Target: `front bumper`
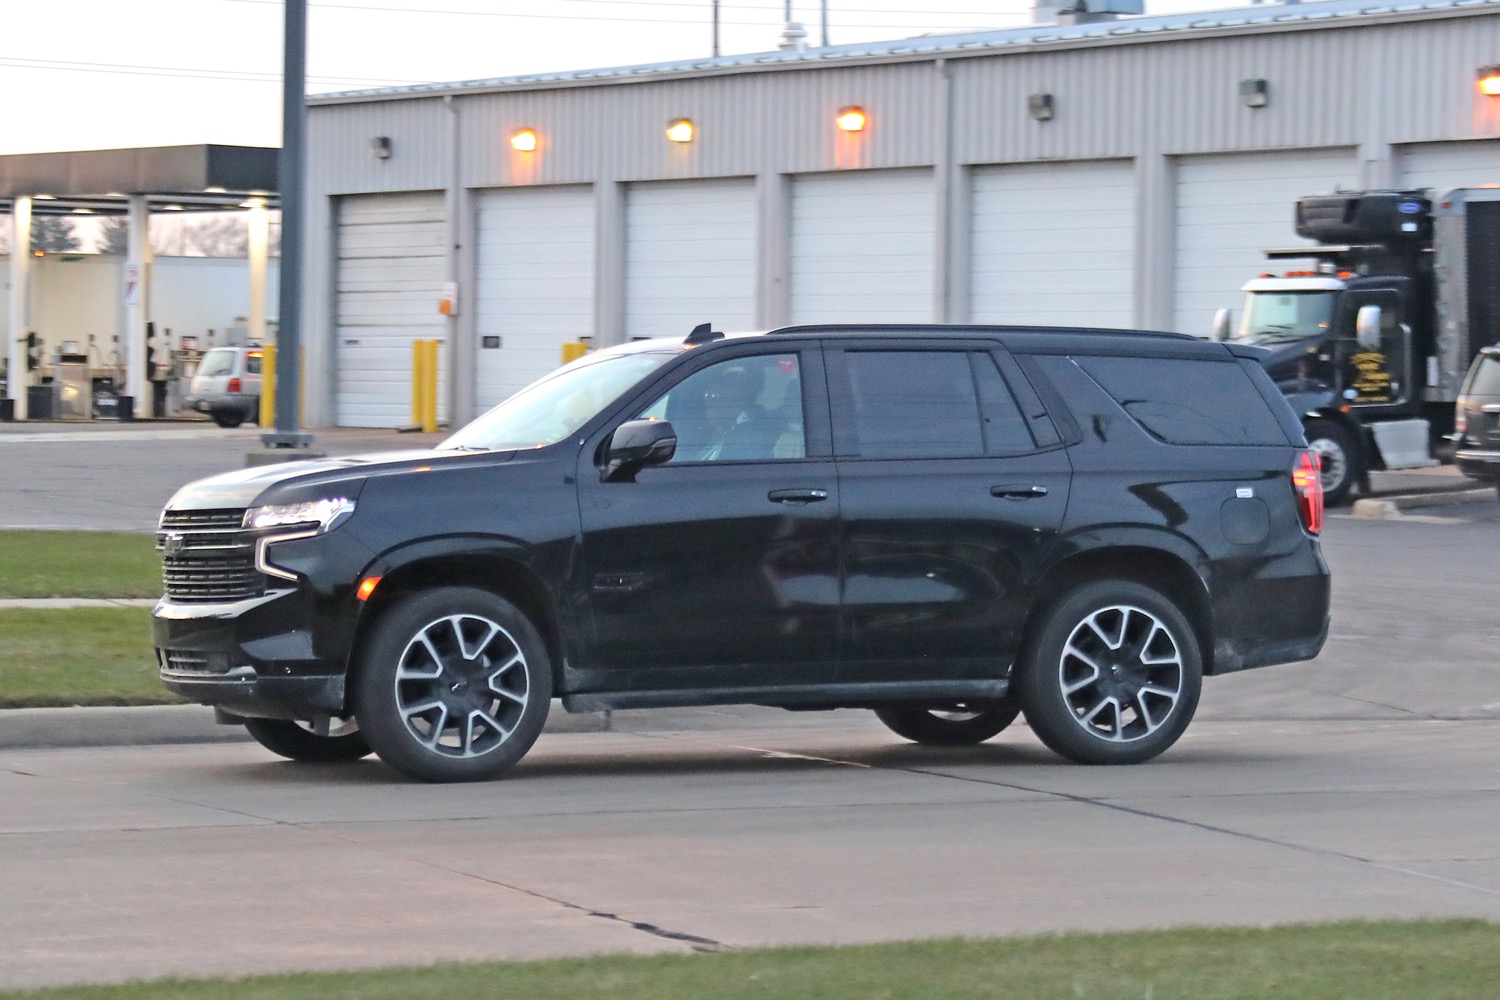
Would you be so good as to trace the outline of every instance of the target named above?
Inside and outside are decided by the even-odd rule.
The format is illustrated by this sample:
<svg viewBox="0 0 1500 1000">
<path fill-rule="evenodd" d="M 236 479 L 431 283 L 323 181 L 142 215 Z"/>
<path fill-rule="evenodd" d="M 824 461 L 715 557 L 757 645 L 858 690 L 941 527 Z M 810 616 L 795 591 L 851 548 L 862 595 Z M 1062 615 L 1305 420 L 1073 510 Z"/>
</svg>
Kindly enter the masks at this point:
<svg viewBox="0 0 1500 1000">
<path fill-rule="evenodd" d="M 1466 477 L 1485 482 L 1500 482 L 1500 451 L 1467 448 L 1455 451 L 1455 464 Z"/>
<path fill-rule="evenodd" d="M 153 633 L 161 680 L 170 691 L 184 698 L 240 716 L 307 720 L 319 715 L 345 714 L 347 649 L 315 645 L 317 605 L 305 591 L 288 588 L 228 603 L 178 603 L 164 598 L 153 609 Z"/>
</svg>

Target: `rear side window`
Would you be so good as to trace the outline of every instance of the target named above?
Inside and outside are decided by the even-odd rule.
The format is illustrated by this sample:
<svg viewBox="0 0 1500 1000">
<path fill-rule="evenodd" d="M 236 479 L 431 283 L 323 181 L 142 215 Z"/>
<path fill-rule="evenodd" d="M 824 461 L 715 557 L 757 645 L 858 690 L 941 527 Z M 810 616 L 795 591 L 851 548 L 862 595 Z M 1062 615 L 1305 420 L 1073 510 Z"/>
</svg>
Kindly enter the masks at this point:
<svg viewBox="0 0 1500 1000">
<path fill-rule="evenodd" d="M 1500 396 L 1500 355 L 1481 354 L 1476 360 L 1463 390 L 1463 395 L 1480 396 Z"/>
<path fill-rule="evenodd" d="M 258 353 L 252 353 L 247 355 L 246 360 L 246 373 L 252 375 L 258 375 L 262 374 L 263 355 Z"/>
<path fill-rule="evenodd" d="M 1174 445 L 1286 445 L 1286 435 L 1254 384 L 1236 362 L 1147 357 L 1074 356 L 1074 361 L 1152 436 Z"/>
<path fill-rule="evenodd" d="M 868 458 L 954 458 L 1033 451 L 1036 445 L 1023 414 L 993 357 L 984 351 L 946 350 L 849 351 L 844 354 L 850 390 L 848 431 L 857 454 Z"/>
</svg>

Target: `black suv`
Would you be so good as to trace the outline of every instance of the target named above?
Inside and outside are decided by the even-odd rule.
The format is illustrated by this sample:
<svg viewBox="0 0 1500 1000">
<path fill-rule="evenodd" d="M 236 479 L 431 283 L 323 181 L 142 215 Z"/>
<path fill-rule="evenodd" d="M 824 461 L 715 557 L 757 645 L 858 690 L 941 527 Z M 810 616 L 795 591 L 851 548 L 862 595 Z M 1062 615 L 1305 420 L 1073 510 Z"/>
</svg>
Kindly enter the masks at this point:
<svg viewBox="0 0 1500 1000">
<path fill-rule="evenodd" d="M 971 744 L 998 734 L 1020 713 L 1051 749 L 1080 763 L 1132 763 L 1152 758 L 1177 741 L 1196 709 L 1202 676 L 1315 657 L 1329 626 L 1329 572 L 1320 551 L 1322 489 L 1296 417 L 1248 349 L 1169 334 L 986 327 L 807 326 L 728 338 L 700 326 L 685 342 L 653 340 L 598 351 L 527 387 L 432 450 L 285 464 L 219 475 L 182 488 L 161 515 L 166 595 L 153 611 L 161 677 L 174 693 L 211 705 L 274 752 L 296 760 L 352 760 L 373 752 L 406 775 L 435 782 L 494 778 L 519 760 L 537 738 L 554 697 L 569 711 L 745 702 L 794 709 L 870 708 L 897 734 L 920 743 Z"/>
<path fill-rule="evenodd" d="M 1471 365 L 1458 396 L 1455 413 L 1455 460 L 1460 470 L 1468 477 L 1493 484 L 1500 490 L 1500 345 L 1482 348 Z"/>
</svg>

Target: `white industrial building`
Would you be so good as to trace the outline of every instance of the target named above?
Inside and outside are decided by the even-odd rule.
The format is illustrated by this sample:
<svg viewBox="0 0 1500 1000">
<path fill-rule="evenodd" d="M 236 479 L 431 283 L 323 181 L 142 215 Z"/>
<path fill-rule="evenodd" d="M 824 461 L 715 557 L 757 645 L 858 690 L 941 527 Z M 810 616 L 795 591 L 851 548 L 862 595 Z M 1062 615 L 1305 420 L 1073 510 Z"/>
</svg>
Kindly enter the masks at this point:
<svg viewBox="0 0 1500 1000">
<path fill-rule="evenodd" d="M 310 425 L 394 426 L 409 422 L 411 339 L 442 340 L 445 411 L 461 422 L 557 365 L 562 343 L 587 337 L 596 346 L 647 336 L 683 334 L 703 320 L 722 330 L 829 321 L 1028 323 L 1133 326 L 1207 333 L 1215 308 L 1237 305 L 1239 285 L 1264 267 L 1261 248 L 1293 245 L 1292 202 L 1300 195 L 1363 187 L 1450 187 L 1500 182 L 1500 97 L 1481 94 L 1477 79 L 1500 61 L 1500 0 L 1440 0 L 1411 4 L 1337 1 L 1076 24 L 323 96 L 310 101 L 305 291 L 306 413 Z M 835 120 L 850 108 L 864 114 L 864 128 L 846 132 Z M 691 141 L 672 141 L 667 126 L 690 121 Z"/>
</svg>

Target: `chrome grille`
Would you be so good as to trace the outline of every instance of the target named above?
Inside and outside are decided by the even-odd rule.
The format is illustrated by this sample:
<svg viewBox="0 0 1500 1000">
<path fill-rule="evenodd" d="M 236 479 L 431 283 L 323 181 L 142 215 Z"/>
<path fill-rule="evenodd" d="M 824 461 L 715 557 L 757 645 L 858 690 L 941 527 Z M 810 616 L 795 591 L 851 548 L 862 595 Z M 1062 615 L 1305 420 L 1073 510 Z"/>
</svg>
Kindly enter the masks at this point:
<svg viewBox="0 0 1500 1000">
<path fill-rule="evenodd" d="M 173 600 L 184 602 L 222 602 L 257 596 L 264 591 L 265 577 L 254 568 L 254 545 L 252 536 L 241 529 L 244 511 L 240 509 L 165 511 L 157 537 L 157 549 L 163 553 L 163 577 L 166 595 Z"/>
</svg>

